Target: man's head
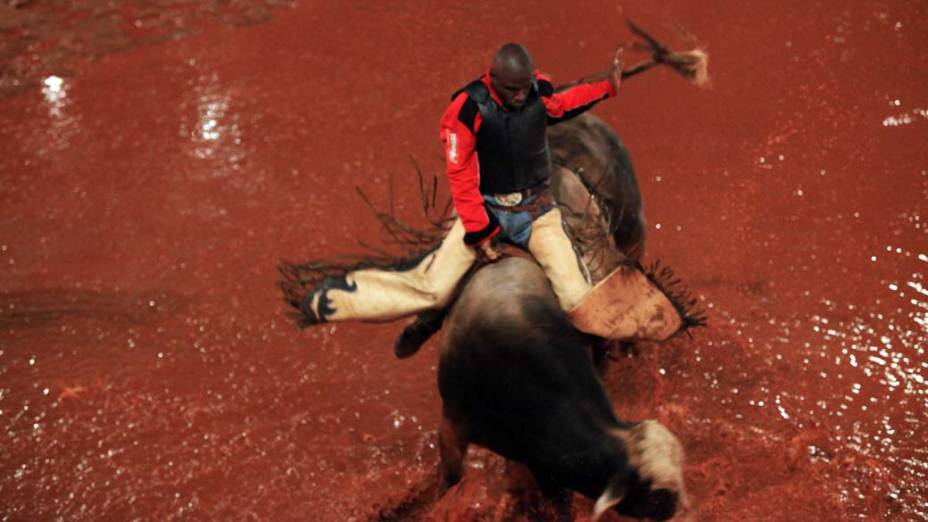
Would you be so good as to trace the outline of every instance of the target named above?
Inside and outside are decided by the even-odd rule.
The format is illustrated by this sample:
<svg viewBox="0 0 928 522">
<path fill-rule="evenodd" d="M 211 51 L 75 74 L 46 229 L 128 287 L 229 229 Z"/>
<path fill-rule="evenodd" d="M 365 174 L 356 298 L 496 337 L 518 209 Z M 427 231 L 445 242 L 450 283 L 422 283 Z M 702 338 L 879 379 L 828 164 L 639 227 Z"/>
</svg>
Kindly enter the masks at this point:
<svg viewBox="0 0 928 522">
<path fill-rule="evenodd" d="M 506 107 L 512 109 L 520 109 L 525 103 L 532 84 L 534 68 L 530 54 L 523 46 L 515 43 L 509 43 L 502 46 L 496 53 L 493 59 L 490 70 L 491 83 Z"/>
</svg>

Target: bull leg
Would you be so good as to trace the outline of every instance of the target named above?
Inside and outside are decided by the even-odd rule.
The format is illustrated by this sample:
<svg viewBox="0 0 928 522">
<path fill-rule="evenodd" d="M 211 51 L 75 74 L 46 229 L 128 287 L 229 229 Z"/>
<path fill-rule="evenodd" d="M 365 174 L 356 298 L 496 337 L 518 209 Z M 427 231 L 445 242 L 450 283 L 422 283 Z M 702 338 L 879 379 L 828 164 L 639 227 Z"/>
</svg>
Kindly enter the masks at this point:
<svg viewBox="0 0 928 522">
<path fill-rule="evenodd" d="M 439 429 L 439 445 L 440 457 L 439 472 L 446 486 L 450 487 L 458 483 L 462 477 L 463 463 L 469 442 L 458 427 L 443 413 Z"/>
<path fill-rule="evenodd" d="M 402 522 L 412 520 L 424 520 L 429 511 L 445 491 L 442 480 L 436 470 L 432 470 L 420 483 L 412 487 L 404 497 L 394 502 L 381 507 L 377 513 L 368 519 L 372 521 L 375 520 L 379 522 Z"/>
<path fill-rule="evenodd" d="M 555 486 L 541 487 L 528 467 L 520 463 L 506 460 L 507 492 L 517 500 L 517 509 L 526 513 L 530 519 L 545 520 L 560 522 L 570 522 L 574 520 L 572 505 L 572 493 L 568 490 Z"/>
<path fill-rule="evenodd" d="M 468 442 L 454 423 L 443 413 L 438 432 L 440 459 L 439 465 L 418 485 L 409 491 L 406 496 L 394 504 L 382 507 L 377 514 L 370 519 L 382 522 L 396 522 L 422 519 L 437 500 L 452 486 L 459 482 L 462 474 L 463 460 L 467 450 Z"/>
<path fill-rule="evenodd" d="M 572 503 L 573 495 L 571 491 L 562 488 L 548 489 L 543 488 L 533 508 L 532 519 L 547 520 L 554 522 L 570 522 L 574 520 Z"/>
</svg>

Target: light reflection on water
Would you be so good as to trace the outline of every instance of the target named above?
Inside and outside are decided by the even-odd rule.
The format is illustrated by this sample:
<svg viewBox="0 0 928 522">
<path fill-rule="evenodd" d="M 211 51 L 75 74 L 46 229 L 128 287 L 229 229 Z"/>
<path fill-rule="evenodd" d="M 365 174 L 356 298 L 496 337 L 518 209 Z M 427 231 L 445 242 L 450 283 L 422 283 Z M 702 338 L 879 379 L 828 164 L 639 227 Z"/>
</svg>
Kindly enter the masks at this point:
<svg viewBox="0 0 928 522">
<path fill-rule="evenodd" d="M 198 176 L 204 173 L 210 178 L 227 177 L 240 170 L 242 161 L 245 157 L 245 150 L 242 144 L 243 134 L 240 126 L 239 115 L 232 107 L 233 102 L 227 88 L 220 79 L 216 72 L 199 77 L 184 105 L 192 105 L 196 107 L 196 117 L 194 121 L 182 120 L 180 132 L 182 138 L 188 139 L 190 144 L 189 153 L 194 158 L 208 163 L 208 167 L 195 169 Z"/>
<path fill-rule="evenodd" d="M 299 339 L 318 350 L 294 352 L 289 363 L 280 363 L 281 352 L 293 343 L 294 333 L 278 334 L 259 322 L 262 312 L 251 311 L 216 329 L 201 319 L 157 331 L 104 325 L 81 336 L 70 322 L 51 340 L 0 351 L 1 372 L 17 376 L 0 387 L 0 424 L 11 432 L 7 468 L 15 478 L 20 513 L 29 513 L 31 498 L 43 498 L 46 516 L 101 518 L 149 491 L 156 491 L 127 514 L 161 518 L 198 507 L 200 490 L 207 510 L 217 505 L 208 491 L 230 487 L 222 500 L 239 514 L 251 510 L 266 514 L 268 498 L 259 488 L 277 488 L 288 498 L 312 499 L 308 506 L 326 506 L 333 496 L 356 499 L 355 492 L 398 490 L 382 483 L 392 465 L 405 477 L 412 459 L 435 454 L 418 450 L 421 440 L 434 450 L 433 437 L 419 438 L 425 407 L 408 404 L 423 391 L 417 387 L 391 395 L 391 388 L 363 383 L 371 356 L 350 350 L 363 340 L 349 328 L 335 336 L 335 326 L 306 333 Z M 717 351 L 735 379 L 728 383 L 721 364 L 703 364 L 698 346 L 679 363 L 696 374 L 736 419 L 757 420 L 764 411 L 780 426 L 804 428 L 824 417 L 828 440 L 808 439 L 809 460 L 837 461 L 850 454 L 894 464 L 891 495 L 923 517 L 928 457 L 924 419 L 926 305 L 924 271 L 928 253 L 906 249 L 895 243 L 865 253 L 879 267 L 891 266 L 895 274 L 882 284 L 888 294 L 862 298 L 796 291 L 797 311 L 777 318 L 742 311 L 718 312 L 738 337 L 711 340 L 702 351 Z M 218 178 L 216 185 L 266 187 L 269 196 L 255 202 L 269 205 L 279 187 L 264 185 L 242 175 L 253 158 L 255 109 L 243 110 L 241 102 L 257 93 L 229 87 L 236 74 L 221 76 L 198 67 L 181 101 L 185 110 L 169 129 L 182 139 L 161 144 L 167 149 L 184 151 L 177 163 L 189 182 L 175 187 L 180 193 L 196 182 Z M 49 77 L 30 92 L 41 134 L 34 142 L 40 154 L 66 146 L 85 107 L 81 79 Z M 187 365 L 188 376 L 167 378 L 163 387 L 139 377 L 96 386 L 87 380 L 56 382 L 54 376 L 71 374 L 75 360 L 88 360 L 116 378 L 125 370 L 183 358 L 201 360 Z M 911 106 L 907 98 L 866 117 L 866 126 L 895 136 L 924 129 L 925 101 Z M 801 157 L 784 138 L 761 156 L 764 168 L 792 177 L 795 201 L 815 201 L 815 184 L 799 174 Z M 820 249 L 808 263 L 789 267 L 787 277 L 798 274 L 811 289 L 817 272 L 812 264 L 828 260 Z M 774 441 L 778 451 L 789 429 L 763 431 L 745 421 L 750 435 Z M 841 166 L 824 163 L 809 171 L 818 177 L 841 178 Z M 763 369 L 791 366 L 792 380 L 766 380 Z M 132 353 L 123 365 L 99 358 L 100 349 Z M 825 227 L 833 227 L 859 214 L 845 211 L 824 217 Z M 277 363 L 264 367 L 252 348 L 269 344 L 275 349 L 264 356 Z M 662 219 L 654 229 L 680 231 L 680 225 Z M 222 217 L 222 198 L 202 202 Z M 904 218 L 917 230 L 925 230 L 917 213 Z M 155 101 L 176 107 L 178 99 L 160 96 Z M 50 371 L 55 359 L 67 362 L 67 369 Z M 846 492 L 847 496 L 874 494 L 859 487 Z M 755 294 L 760 304 L 778 289 Z M 847 34 L 829 39 L 847 48 Z M 853 197 L 845 187 L 835 185 L 835 194 Z M 737 460 L 744 443 L 727 451 Z M 729 362 L 758 362 L 759 369 Z M 353 475 L 368 477 L 369 482 L 353 483 Z M 811 145 L 823 145 L 813 132 Z M 79 343 L 79 357 L 68 354 Z M 209 261 L 229 253 L 220 249 Z M 85 111 L 88 129 L 94 115 Z M 58 164 L 72 164 L 66 156 Z"/>
<path fill-rule="evenodd" d="M 51 152 L 63 151 L 71 146 L 72 139 L 77 136 L 79 129 L 79 119 L 71 114 L 71 101 L 69 94 L 71 87 L 70 83 L 62 77 L 55 75 L 50 75 L 42 80 L 41 94 L 43 98 L 43 103 L 48 116 L 48 120 L 46 125 L 35 139 L 35 144 L 27 147 L 35 151 L 38 156 L 46 156 Z"/>
<path fill-rule="evenodd" d="M 928 520 L 924 499 L 928 497 L 928 374 L 928 283 L 925 279 L 928 255 L 922 209 L 917 206 L 889 215 L 883 229 L 874 229 L 881 239 L 878 247 L 854 252 L 860 271 L 838 279 L 827 273 L 841 267 L 827 264 L 825 256 L 798 257 L 812 262 L 787 263 L 769 280 L 747 281 L 738 289 L 750 298 L 743 310 L 704 303 L 713 313 L 712 326 L 731 333 L 732 339 L 710 339 L 703 347 L 711 362 L 717 357 L 720 367 L 702 362 L 702 349 L 693 349 L 692 362 L 702 364 L 702 387 L 721 390 L 714 406 L 734 418 L 760 427 L 757 435 L 771 446 L 798 445 L 815 470 L 833 480 L 841 502 L 867 504 L 856 513 L 863 519 L 881 513 L 873 504 L 888 498 L 889 512 L 910 519 Z M 821 221 L 834 233 L 845 235 L 852 226 L 839 216 L 825 216 Z M 798 272 L 802 285 L 795 288 L 779 283 Z M 808 286 L 819 279 L 844 285 L 840 288 Z M 928 196 L 928 178 L 922 170 L 922 184 L 915 190 Z M 744 363 L 761 363 L 760 371 L 745 369 Z M 732 348 L 741 348 L 747 356 L 739 363 L 740 354 Z M 781 312 L 776 302 L 788 304 Z M 786 440 L 775 438 L 785 432 Z M 781 422 L 789 429 L 776 428 Z"/>
<path fill-rule="evenodd" d="M 894 116 L 889 116 L 884 119 L 882 123 L 883 127 L 895 127 L 914 123 L 919 117 L 922 119 L 928 119 L 928 110 L 917 108 L 909 112 L 898 114 Z"/>
<path fill-rule="evenodd" d="M 49 115 L 53 118 L 62 118 L 67 96 L 64 80 L 60 77 L 52 75 L 43 80 L 42 93 L 47 103 Z"/>
<path fill-rule="evenodd" d="M 928 110 L 921 107 L 915 107 L 910 110 L 885 117 L 882 123 L 882 127 L 897 127 L 911 124 L 919 120 L 928 119 Z M 902 100 L 898 99 L 893 99 L 889 101 L 889 105 L 894 108 L 903 106 Z"/>
<path fill-rule="evenodd" d="M 895 244 L 886 244 L 883 252 L 870 256 L 873 263 L 886 263 L 899 273 L 898 278 L 883 283 L 887 295 L 876 297 L 873 302 L 845 306 L 829 300 L 821 302 L 829 312 L 811 317 L 811 329 L 820 338 L 820 357 L 833 360 L 838 379 L 846 376 L 846 392 L 817 402 L 820 413 L 832 418 L 834 441 L 857 453 L 860 457 L 851 457 L 856 465 L 865 467 L 887 484 L 889 497 L 900 502 L 911 515 L 926 518 L 921 501 L 928 493 L 924 488 L 928 475 L 928 454 L 924 447 L 924 430 L 920 427 L 928 424 L 928 383 L 928 361 L 925 357 L 925 344 L 928 337 L 928 290 L 925 285 L 926 254 Z M 916 236 L 923 232 L 918 213 L 903 213 L 898 218 L 916 230 Z M 845 386 L 823 370 L 821 377 L 839 389 Z M 860 497 L 871 492 L 852 484 L 850 495 Z M 849 319 L 841 308 L 854 313 Z"/>
</svg>

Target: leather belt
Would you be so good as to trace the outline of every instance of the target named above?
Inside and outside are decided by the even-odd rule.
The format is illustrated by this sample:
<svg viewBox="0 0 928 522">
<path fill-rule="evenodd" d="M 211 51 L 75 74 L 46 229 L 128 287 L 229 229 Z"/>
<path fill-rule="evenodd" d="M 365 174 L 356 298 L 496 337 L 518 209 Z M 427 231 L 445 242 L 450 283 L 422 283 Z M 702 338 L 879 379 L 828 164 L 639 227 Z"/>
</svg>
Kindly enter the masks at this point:
<svg viewBox="0 0 928 522">
<path fill-rule="evenodd" d="M 486 204 L 493 208 L 510 212 L 528 212 L 534 214 L 539 214 L 554 203 L 547 183 L 543 183 L 522 191 L 508 194 L 497 194 L 492 196 L 500 202 L 487 201 Z M 533 196 L 537 196 L 527 203 L 521 203 L 526 199 Z M 504 204 L 510 202 L 512 204 Z"/>
<path fill-rule="evenodd" d="M 549 186 L 547 182 L 544 182 L 520 191 L 516 192 L 500 194 L 490 194 L 497 202 L 488 202 L 488 204 L 496 208 L 508 209 L 512 210 L 526 199 L 549 191 Z"/>
</svg>

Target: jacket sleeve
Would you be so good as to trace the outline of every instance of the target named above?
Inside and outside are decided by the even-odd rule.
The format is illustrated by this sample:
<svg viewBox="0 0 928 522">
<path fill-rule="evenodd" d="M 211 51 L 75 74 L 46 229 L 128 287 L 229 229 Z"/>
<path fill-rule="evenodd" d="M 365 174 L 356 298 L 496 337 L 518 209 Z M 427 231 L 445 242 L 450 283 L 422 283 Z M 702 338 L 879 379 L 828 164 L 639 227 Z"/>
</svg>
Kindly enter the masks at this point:
<svg viewBox="0 0 928 522">
<path fill-rule="evenodd" d="M 479 166 L 476 150 L 476 133 L 481 122 L 479 112 L 474 102 L 470 100 L 467 94 L 462 92 L 455 98 L 442 117 L 440 124 L 440 137 L 444 145 L 446 160 L 446 170 L 453 203 L 465 229 L 465 243 L 473 245 L 492 237 L 499 232 L 499 226 L 494 217 L 485 207 L 483 198 L 479 190 Z"/>
<path fill-rule="evenodd" d="M 548 78 L 539 74 L 538 79 L 540 93 L 548 115 L 548 124 L 554 124 L 571 119 L 585 112 L 601 101 L 616 94 L 616 90 L 608 79 L 592 83 L 581 83 L 561 92 L 555 93 L 553 86 Z"/>
</svg>

